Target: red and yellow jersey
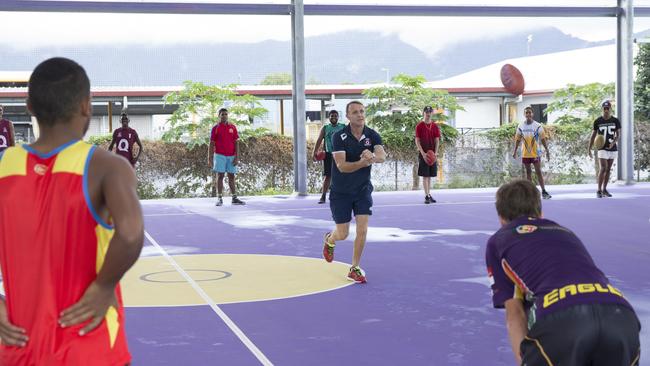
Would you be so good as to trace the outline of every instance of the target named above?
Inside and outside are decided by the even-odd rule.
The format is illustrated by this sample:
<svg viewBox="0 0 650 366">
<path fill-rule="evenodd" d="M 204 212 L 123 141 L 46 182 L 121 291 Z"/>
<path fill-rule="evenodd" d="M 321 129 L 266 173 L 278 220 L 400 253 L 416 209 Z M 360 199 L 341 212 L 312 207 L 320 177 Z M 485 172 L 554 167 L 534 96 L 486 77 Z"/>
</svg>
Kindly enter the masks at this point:
<svg viewBox="0 0 650 366">
<path fill-rule="evenodd" d="M 131 362 L 124 329 L 124 314 L 119 285 L 116 290 L 119 306 L 109 308 L 104 321 L 95 330 L 84 336 L 79 336 L 78 332 L 85 324 L 62 329 L 58 324 L 61 311 L 76 303 L 96 276 L 102 265 L 114 229 L 100 217 L 92 206 L 88 192 L 88 166 L 95 147 L 82 141 L 73 141 L 45 154 L 38 153 L 26 145 L 8 148 L 0 158 L 0 253 L 0 261 L 9 319 L 12 324 L 26 329 L 29 340 L 24 348 L 0 345 L 0 365 L 94 366 L 125 365 Z"/>
</svg>

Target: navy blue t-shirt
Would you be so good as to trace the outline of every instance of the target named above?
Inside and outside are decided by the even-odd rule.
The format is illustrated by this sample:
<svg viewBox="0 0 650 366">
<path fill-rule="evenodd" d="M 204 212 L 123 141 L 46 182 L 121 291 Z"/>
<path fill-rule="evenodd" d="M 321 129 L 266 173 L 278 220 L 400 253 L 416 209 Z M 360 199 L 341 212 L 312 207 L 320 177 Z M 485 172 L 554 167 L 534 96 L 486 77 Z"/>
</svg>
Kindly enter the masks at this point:
<svg viewBox="0 0 650 366">
<path fill-rule="evenodd" d="M 613 287 L 605 275 L 597 267 L 581 241 L 574 233 L 550 220 L 525 217 L 520 217 L 505 225 L 489 239 L 486 250 L 486 262 L 490 279 L 492 284 L 493 304 L 495 308 L 502 308 L 507 300 L 517 297 L 525 301 L 531 308 L 529 315 L 538 319 L 547 314 L 578 304 L 604 303 L 620 304 L 632 309 L 619 290 Z"/>
<path fill-rule="evenodd" d="M 360 160 L 362 152 L 367 149 L 374 153 L 374 147 L 378 145 L 382 145 L 382 140 L 379 134 L 371 128 L 365 126 L 360 140 L 357 140 L 351 131 L 350 123 L 343 129 L 333 134 L 332 139 L 332 153 L 343 151 L 346 153 L 346 162 L 355 162 Z M 371 181 L 371 166 L 363 168 L 351 173 L 341 173 L 335 163 L 333 163 L 332 172 L 332 176 L 331 191 L 339 193 L 350 194 L 356 194 L 372 186 Z"/>
</svg>

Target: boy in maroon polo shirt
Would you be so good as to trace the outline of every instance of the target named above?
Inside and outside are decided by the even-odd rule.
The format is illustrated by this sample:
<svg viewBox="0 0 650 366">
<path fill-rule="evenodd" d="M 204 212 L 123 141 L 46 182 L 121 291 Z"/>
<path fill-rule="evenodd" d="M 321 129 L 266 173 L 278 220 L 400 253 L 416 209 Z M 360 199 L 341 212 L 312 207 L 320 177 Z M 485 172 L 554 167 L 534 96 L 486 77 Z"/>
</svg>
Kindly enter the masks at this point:
<svg viewBox="0 0 650 366">
<path fill-rule="evenodd" d="M 220 122 L 212 128 L 209 149 L 209 164 L 217 176 L 217 186 L 218 198 L 215 206 L 223 206 L 223 201 L 222 197 L 223 191 L 223 182 L 224 176 L 227 172 L 229 186 L 232 197 L 232 205 L 244 205 L 245 203 L 236 197 L 235 181 L 236 167 L 238 163 L 237 153 L 238 151 L 238 134 L 236 126 L 228 122 L 228 110 L 225 108 L 221 108 L 218 113 Z"/>
<path fill-rule="evenodd" d="M 0 153 L 6 149 L 11 146 L 15 146 L 15 136 L 13 124 L 12 122 L 8 120 L 3 118 L 4 107 L 0 104 Z"/>
<path fill-rule="evenodd" d="M 424 160 L 429 150 L 433 151 L 437 156 L 440 143 L 440 139 L 441 135 L 440 130 L 436 123 L 431 120 L 433 109 L 431 106 L 426 106 L 423 111 L 424 113 L 424 120 L 418 123 L 415 130 L 415 142 L 419 153 L 418 158 L 419 163 L 418 168 L 418 175 L 423 177 L 423 186 L 425 193 L 425 204 L 435 203 L 437 201 L 430 195 L 431 183 L 431 177 L 437 176 L 437 160 L 431 166 Z"/>
<path fill-rule="evenodd" d="M 520 179 L 502 185 L 496 193 L 496 209 L 502 226 L 488 241 L 486 251 L 486 262 L 491 283 L 493 306 L 506 309 L 506 323 L 512 349 L 518 364 L 529 366 L 555 365 L 590 366 L 638 365 L 640 353 L 639 333 L 640 324 L 631 306 L 597 266 L 578 237 L 568 229 L 552 221 L 542 218 L 542 207 L 540 193 L 531 181 Z"/>
<path fill-rule="evenodd" d="M 143 148 L 136 130 L 129 127 L 130 120 L 126 112 L 121 113 L 121 121 L 122 127 L 115 130 L 108 150 L 112 152 L 113 146 L 117 145 L 116 150 L 116 154 L 125 158 L 134 168 L 143 150 Z M 133 157 L 133 147 L 136 143 L 139 147 L 137 156 Z"/>
</svg>

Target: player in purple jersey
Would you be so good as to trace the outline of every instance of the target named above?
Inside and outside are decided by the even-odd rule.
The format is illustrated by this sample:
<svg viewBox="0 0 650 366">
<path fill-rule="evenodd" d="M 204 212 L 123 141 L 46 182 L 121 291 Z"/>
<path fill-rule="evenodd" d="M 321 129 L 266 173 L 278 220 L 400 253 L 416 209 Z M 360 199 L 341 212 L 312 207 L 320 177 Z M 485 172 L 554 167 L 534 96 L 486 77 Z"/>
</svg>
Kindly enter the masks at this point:
<svg viewBox="0 0 650 366">
<path fill-rule="evenodd" d="M 518 363 L 529 366 L 542 365 L 603 366 L 626 365 L 638 365 L 640 353 L 639 333 L 640 324 L 631 306 L 595 264 L 585 247 L 573 232 L 552 221 L 542 218 L 540 193 L 532 183 L 526 180 L 515 180 L 501 186 L 496 195 L 496 208 L 502 227 L 489 239 L 486 250 L 486 262 L 491 283 L 494 308 L 506 308 L 506 324 L 512 348 Z"/>
<path fill-rule="evenodd" d="M 0 103 L 0 153 L 6 149 L 11 146 L 15 146 L 15 136 L 13 124 L 12 122 L 8 120 L 3 118 L 4 108 Z"/>
</svg>

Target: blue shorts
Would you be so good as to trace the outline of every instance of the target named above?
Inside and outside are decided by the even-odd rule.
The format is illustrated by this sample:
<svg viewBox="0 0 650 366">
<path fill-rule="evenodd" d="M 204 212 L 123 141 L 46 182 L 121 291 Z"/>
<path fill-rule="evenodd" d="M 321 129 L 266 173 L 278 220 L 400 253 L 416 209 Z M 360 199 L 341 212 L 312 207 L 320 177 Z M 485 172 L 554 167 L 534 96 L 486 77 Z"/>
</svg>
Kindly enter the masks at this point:
<svg viewBox="0 0 650 366">
<path fill-rule="evenodd" d="M 353 212 L 355 216 L 360 215 L 373 215 L 371 210 L 373 203 L 371 194 L 373 190 L 372 185 L 355 194 L 348 194 L 331 191 L 329 197 L 332 216 L 336 224 L 350 223 Z"/>
<path fill-rule="evenodd" d="M 226 173 L 237 174 L 237 168 L 233 164 L 235 156 L 226 156 L 214 153 L 213 162 L 213 172 L 218 173 Z"/>
</svg>

